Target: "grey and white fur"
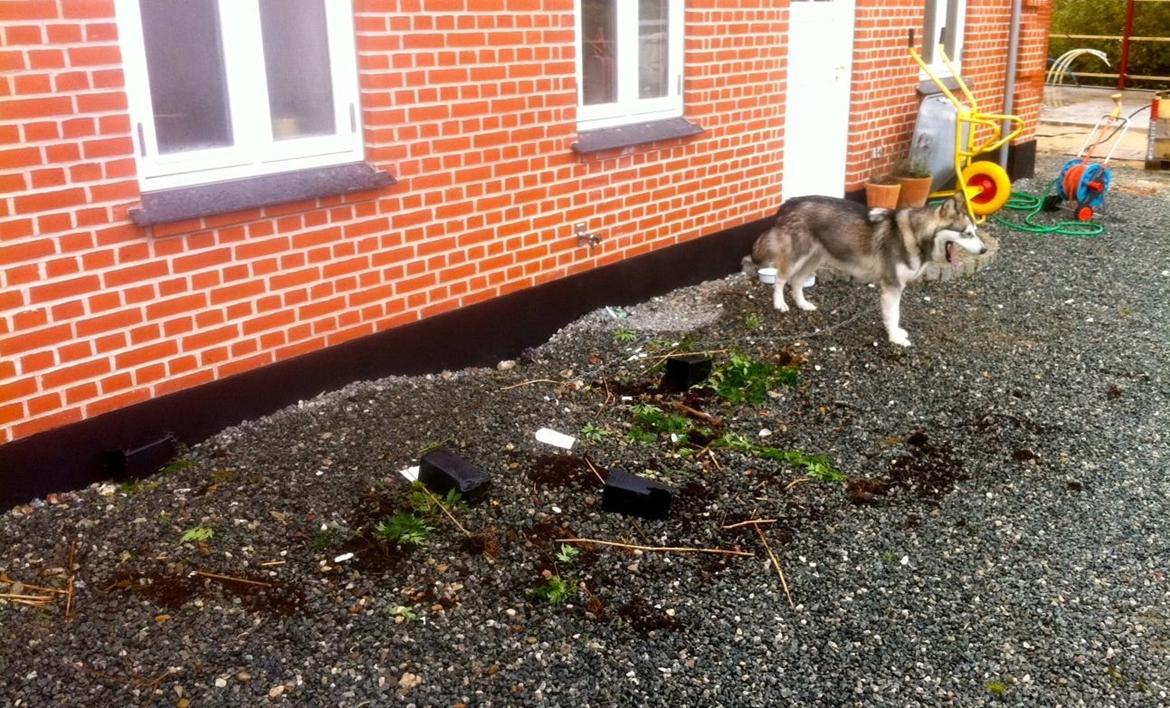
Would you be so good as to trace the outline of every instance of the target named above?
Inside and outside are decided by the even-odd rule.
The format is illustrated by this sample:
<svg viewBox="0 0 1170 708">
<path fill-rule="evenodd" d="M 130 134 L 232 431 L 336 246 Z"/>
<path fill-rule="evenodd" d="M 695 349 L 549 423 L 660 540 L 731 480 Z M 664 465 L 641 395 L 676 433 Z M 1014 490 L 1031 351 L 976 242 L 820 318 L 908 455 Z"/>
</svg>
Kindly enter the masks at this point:
<svg viewBox="0 0 1170 708">
<path fill-rule="evenodd" d="M 787 201 L 778 209 L 773 226 L 756 240 L 750 258 L 756 267 L 774 267 L 777 271 L 773 294 L 774 308 L 782 312 L 788 312 L 784 291 L 786 284 L 798 309 L 815 310 L 816 306 L 807 300 L 803 292 L 803 283 L 823 264 L 830 264 L 861 281 L 879 283 L 881 314 L 890 342 L 902 346 L 910 346 L 909 334 L 900 325 L 900 299 L 906 285 L 920 276 L 930 262 L 952 263 L 956 246 L 974 254 L 986 253 L 986 247 L 979 235 L 960 195 L 939 204 L 894 210 L 868 209 L 859 203 L 837 198 L 821 196 L 798 197 Z"/>
</svg>

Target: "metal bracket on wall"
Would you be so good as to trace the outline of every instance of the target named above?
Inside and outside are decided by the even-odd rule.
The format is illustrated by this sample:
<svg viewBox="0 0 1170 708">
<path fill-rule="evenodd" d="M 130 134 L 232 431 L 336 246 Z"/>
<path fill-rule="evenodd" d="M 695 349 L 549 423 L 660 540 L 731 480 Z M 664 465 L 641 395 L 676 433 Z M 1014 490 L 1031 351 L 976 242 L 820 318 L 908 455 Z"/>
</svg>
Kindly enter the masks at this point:
<svg viewBox="0 0 1170 708">
<path fill-rule="evenodd" d="M 578 246 L 588 246 L 591 248 L 600 244 L 602 239 L 600 234 L 588 232 L 586 222 L 577 222 L 574 228 Z"/>
</svg>

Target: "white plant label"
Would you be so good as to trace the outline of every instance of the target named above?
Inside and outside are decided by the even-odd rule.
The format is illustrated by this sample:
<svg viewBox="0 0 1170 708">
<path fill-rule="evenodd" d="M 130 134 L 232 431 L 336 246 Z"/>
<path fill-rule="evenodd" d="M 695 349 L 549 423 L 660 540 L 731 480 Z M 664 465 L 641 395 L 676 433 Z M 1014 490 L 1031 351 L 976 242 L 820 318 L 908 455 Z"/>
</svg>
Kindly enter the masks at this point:
<svg viewBox="0 0 1170 708">
<path fill-rule="evenodd" d="M 409 481 L 414 482 L 418 481 L 419 469 L 418 465 L 408 467 L 399 471 L 399 473 Z"/>
<path fill-rule="evenodd" d="M 566 434 L 547 428 L 542 428 L 535 432 L 536 439 L 540 442 L 565 449 L 570 450 L 576 442 L 575 438 Z"/>
</svg>

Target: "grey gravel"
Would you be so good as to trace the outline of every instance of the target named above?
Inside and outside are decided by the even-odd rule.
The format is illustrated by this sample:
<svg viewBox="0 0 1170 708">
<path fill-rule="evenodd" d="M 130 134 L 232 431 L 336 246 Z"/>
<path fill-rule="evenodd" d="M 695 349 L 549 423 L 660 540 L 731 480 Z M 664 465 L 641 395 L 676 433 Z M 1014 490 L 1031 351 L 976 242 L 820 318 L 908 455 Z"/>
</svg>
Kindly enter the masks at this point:
<svg viewBox="0 0 1170 708">
<path fill-rule="evenodd" d="M 359 383 L 222 432 L 188 451 L 177 466 L 135 487 L 102 485 L 37 501 L 0 516 L 0 572 L 13 582 L 76 590 L 68 622 L 61 594 L 39 609 L 0 600 L 0 705 L 112 704 L 485 705 L 1170 705 L 1170 474 L 1167 413 L 1170 400 L 1170 195 L 1164 175 L 1119 170 L 1102 219 L 1109 232 L 1099 240 L 1024 235 L 991 225 L 1002 249 L 995 264 L 964 279 L 922 285 L 908 292 L 902 314 L 915 346 L 902 352 L 884 341 L 873 290 L 844 282 L 818 283 L 810 293 L 820 311 L 777 316 L 766 288 L 741 274 L 684 289 L 633 307 L 604 309 L 584 317 L 512 365 Z M 682 456 L 669 442 L 631 443 L 623 382 L 650 380 L 663 353 L 675 350 L 735 350 L 763 358 L 784 351 L 801 366 L 800 386 L 778 389 L 762 406 L 701 403 L 732 431 L 777 447 L 823 454 L 854 479 L 849 484 L 802 481 L 802 469 L 721 449 L 710 455 Z M 468 550 L 458 531 L 440 520 L 429 542 L 394 562 L 380 546 L 360 540 L 403 499 L 406 483 L 397 473 L 439 441 L 458 448 L 494 475 L 490 500 L 458 512 L 461 524 L 499 543 L 490 555 Z M 670 521 L 636 521 L 600 512 L 600 489 L 585 467 L 562 484 L 532 479 L 546 449 L 531 437 L 542 425 L 576 435 L 588 424 L 610 436 L 582 443 L 595 463 L 653 475 L 680 489 Z M 752 559 L 587 548 L 573 565 L 554 559 L 560 533 L 641 544 L 745 549 Z M 790 607 L 754 531 L 719 527 L 749 517 L 777 519 L 767 532 L 797 605 Z M 588 588 L 556 606 L 532 596 L 545 571 L 558 572 Z M 858 504 L 851 493 L 858 479 L 889 480 L 890 488 Z M 202 547 L 179 538 L 197 525 L 215 532 Z M 191 574 L 197 570 L 251 580 L 252 584 Z M 1045 158 L 1039 173 L 1054 175 L 1061 160 Z M 0 592 L 32 591 L 5 582 Z"/>
</svg>

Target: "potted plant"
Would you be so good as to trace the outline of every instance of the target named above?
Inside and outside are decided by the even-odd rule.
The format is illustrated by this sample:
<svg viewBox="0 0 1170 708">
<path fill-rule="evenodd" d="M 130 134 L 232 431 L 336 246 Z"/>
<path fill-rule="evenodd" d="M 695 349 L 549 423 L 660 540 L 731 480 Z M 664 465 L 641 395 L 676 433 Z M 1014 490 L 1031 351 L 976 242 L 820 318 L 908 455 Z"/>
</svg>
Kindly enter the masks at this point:
<svg viewBox="0 0 1170 708">
<path fill-rule="evenodd" d="M 882 174 L 871 178 L 865 184 L 867 207 L 872 208 L 896 209 L 898 205 L 901 186 L 893 176 L 888 174 Z"/>
<path fill-rule="evenodd" d="M 920 207 L 924 206 L 931 191 L 933 176 L 923 161 L 911 158 L 899 162 L 895 168 L 894 176 L 901 187 L 897 207 Z"/>
</svg>

